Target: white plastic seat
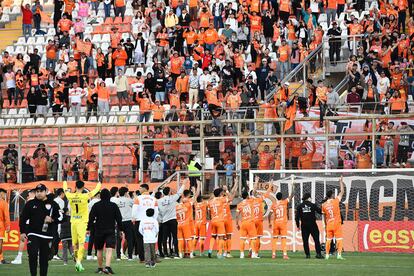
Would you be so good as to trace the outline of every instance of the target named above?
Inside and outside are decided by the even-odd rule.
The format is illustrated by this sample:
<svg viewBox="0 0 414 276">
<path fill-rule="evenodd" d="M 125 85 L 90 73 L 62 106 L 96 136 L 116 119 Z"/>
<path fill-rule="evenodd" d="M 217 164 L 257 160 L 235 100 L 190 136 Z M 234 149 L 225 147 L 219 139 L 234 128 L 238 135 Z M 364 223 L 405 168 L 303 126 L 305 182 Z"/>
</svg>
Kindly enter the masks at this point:
<svg viewBox="0 0 414 276">
<path fill-rule="evenodd" d="M 26 43 L 26 38 L 24 37 L 19 37 L 15 45 L 18 46 L 27 44 Z"/>
<path fill-rule="evenodd" d="M 3 14 L 0 20 L 2 22 L 6 22 L 6 23 L 10 21 L 10 18 L 8 14 Z"/>
<path fill-rule="evenodd" d="M 101 42 L 108 42 L 109 43 L 111 39 L 109 34 L 103 34 L 102 37 Z"/>
<path fill-rule="evenodd" d="M 36 41 L 36 45 L 46 45 L 47 41 L 46 43 L 45 38 L 44 36 L 40 36 L 38 37 L 37 37 Z"/>
<path fill-rule="evenodd" d="M 24 124 L 26 126 L 30 126 L 34 125 L 34 119 L 33 118 L 30 118 L 26 119 L 26 120 Z"/>
<path fill-rule="evenodd" d="M 10 54 L 13 55 L 15 52 L 15 50 L 14 46 L 7 46 L 5 50 L 6 51 Z"/>
<path fill-rule="evenodd" d="M 0 119 L 0 127 L 5 126 L 5 122 L 4 119 Z"/>
<path fill-rule="evenodd" d="M 114 84 L 112 78 L 106 78 L 105 81 L 105 83 L 107 87 L 114 86 Z"/>
<path fill-rule="evenodd" d="M 107 124 L 108 122 L 107 116 L 100 116 L 98 120 L 98 123 L 101 124 Z"/>
<path fill-rule="evenodd" d="M 28 113 L 26 108 L 21 108 L 20 110 L 19 108 L 18 114 L 23 117 L 27 115 Z"/>
<path fill-rule="evenodd" d="M 81 116 L 78 121 L 78 124 L 86 124 L 87 122 L 86 117 L 85 116 Z"/>
<path fill-rule="evenodd" d="M 133 105 L 131 108 L 130 114 L 138 114 L 139 112 L 139 106 L 137 105 Z"/>
<path fill-rule="evenodd" d="M 28 38 L 27 41 L 27 45 L 34 45 L 35 43 L 35 37 L 32 36 Z"/>
<path fill-rule="evenodd" d="M 85 27 L 85 32 L 83 33 L 87 34 L 91 34 L 93 31 L 93 27 L 89 25 Z"/>
<path fill-rule="evenodd" d="M 8 126 L 15 126 L 15 120 L 13 119 L 9 119 L 11 118 L 7 119 L 5 125 Z"/>
<path fill-rule="evenodd" d="M 65 123 L 65 118 L 63 117 L 58 117 L 56 121 L 56 125 L 65 125 L 66 121 Z"/>
<path fill-rule="evenodd" d="M 129 115 L 127 122 L 130 123 L 134 123 L 138 121 L 138 115 L 131 115 L 130 117 Z"/>
<path fill-rule="evenodd" d="M 113 114 L 117 114 L 118 111 L 119 113 L 119 106 L 112 106 L 110 110 L 110 113 Z"/>
<path fill-rule="evenodd" d="M 91 116 L 88 121 L 88 124 L 96 124 L 97 122 L 97 117 L 95 116 Z"/>
<path fill-rule="evenodd" d="M 52 36 L 56 35 L 56 30 L 53 28 L 49 28 L 47 32 L 47 36 Z"/>
<path fill-rule="evenodd" d="M 100 46 L 103 52 L 107 52 L 109 47 L 109 43 L 105 42 L 100 44 L 102 45 Z"/>
<path fill-rule="evenodd" d="M 11 12 L 11 14 L 20 14 L 21 10 L 22 9 L 18 6 L 14 6 Z"/>
<path fill-rule="evenodd" d="M 45 119 L 42 117 L 40 117 L 36 119 L 35 125 L 40 126 L 45 124 Z"/>
<path fill-rule="evenodd" d="M 115 116 L 110 116 L 108 122 L 110 124 L 116 124 L 118 122 L 117 118 L 119 117 Z"/>
<path fill-rule="evenodd" d="M 127 68 L 125 72 L 125 75 L 128 76 L 134 76 L 134 72 L 135 73 L 133 68 Z"/>
<path fill-rule="evenodd" d="M 17 109 L 13 108 L 11 109 L 9 109 L 8 115 L 17 115 L 18 114 Z"/>
<path fill-rule="evenodd" d="M 92 43 L 97 43 L 101 42 L 101 35 L 100 34 L 97 34 L 93 35 L 92 39 Z"/>
<path fill-rule="evenodd" d="M 54 125 L 55 123 L 55 119 L 52 117 L 48 117 L 45 124 L 48 125 Z"/>
<path fill-rule="evenodd" d="M 69 125 L 72 124 L 76 124 L 76 121 L 75 117 L 72 116 L 67 118 L 67 122 L 65 122 Z"/>
</svg>

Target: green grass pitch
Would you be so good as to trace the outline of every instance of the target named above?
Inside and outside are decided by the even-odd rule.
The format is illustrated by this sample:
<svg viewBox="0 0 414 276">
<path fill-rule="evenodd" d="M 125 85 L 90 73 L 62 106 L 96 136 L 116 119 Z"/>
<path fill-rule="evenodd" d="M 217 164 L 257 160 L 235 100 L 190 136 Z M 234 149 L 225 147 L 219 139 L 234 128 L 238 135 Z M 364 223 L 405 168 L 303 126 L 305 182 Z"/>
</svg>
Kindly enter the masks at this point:
<svg viewBox="0 0 414 276">
<path fill-rule="evenodd" d="M 270 252 L 262 252 L 262 259 L 238 259 L 238 252 L 233 252 L 235 257 L 230 259 L 221 259 L 202 257 L 196 257 L 195 259 L 165 260 L 158 264 L 156 268 L 149 269 L 140 264 L 136 261 L 113 261 L 112 267 L 116 275 L 167 275 L 171 276 L 192 275 L 234 275 L 238 276 L 243 275 L 255 276 L 268 275 L 305 275 L 309 276 L 332 275 L 348 275 L 352 276 L 367 275 L 373 276 L 388 275 L 397 276 L 410 275 L 414 275 L 414 254 L 370 253 L 346 253 L 342 255 L 347 259 L 341 262 L 334 257 L 328 260 L 305 259 L 303 252 L 289 253 L 290 260 L 282 260 L 280 253 L 277 259 L 271 259 Z M 72 275 L 96 275 L 94 272 L 97 267 L 97 261 L 84 261 L 83 264 L 86 270 L 83 272 L 76 272 L 73 261 L 69 262 L 67 266 L 64 266 L 62 261 L 54 261 L 49 262 L 49 275 L 56 275 L 61 276 Z M 23 265 L 0 265 L 0 275 L 8 276 L 29 275 L 28 261 L 26 255 L 23 255 Z M 11 252 L 6 252 L 5 256 L 6 260 L 12 260 L 15 255 Z"/>
</svg>

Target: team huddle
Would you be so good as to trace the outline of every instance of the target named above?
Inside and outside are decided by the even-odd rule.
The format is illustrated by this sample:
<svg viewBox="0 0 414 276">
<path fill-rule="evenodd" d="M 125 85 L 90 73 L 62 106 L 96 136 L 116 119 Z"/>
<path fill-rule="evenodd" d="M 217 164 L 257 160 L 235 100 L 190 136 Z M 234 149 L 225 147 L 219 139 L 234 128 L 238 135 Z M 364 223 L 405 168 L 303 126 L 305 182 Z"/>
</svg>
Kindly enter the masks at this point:
<svg viewBox="0 0 414 276">
<path fill-rule="evenodd" d="M 238 180 L 230 191 L 227 186 L 215 189 L 208 199 L 200 194 L 201 182 L 187 190 L 183 184 L 174 195 L 169 186 L 150 194 L 148 184 L 141 184 L 139 191 L 129 192 L 127 187 L 107 189 L 102 189 L 99 182 L 92 191 L 86 192 L 83 181 L 76 181 L 76 191 L 69 192 L 66 181 L 63 181 L 63 190 L 68 204 L 66 214 L 70 215 L 70 232 L 76 271 L 80 272 L 85 270 L 82 263 L 85 254 L 85 238 L 89 236 L 89 245 L 95 247 L 98 263 L 97 273 L 114 274 L 111 268 L 112 250 L 116 248 L 118 260 L 122 256 L 130 260 L 137 258 L 149 268 L 155 267 L 160 258 L 194 258 L 197 248 L 200 256 L 204 256 L 206 250 L 210 259 L 213 255 L 213 250 L 217 250 L 216 258 L 231 258 L 233 222 L 230 206 L 237 193 L 239 185 Z M 260 258 L 260 248 L 264 225 L 264 200 L 272 197 L 268 218 L 269 227 L 272 231 L 272 258 L 276 258 L 277 245 L 280 238 L 283 259 L 288 260 L 287 249 L 288 223 L 288 205 L 294 194 L 295 186 L 292 179 L 290 194 L 285 199 L 275 183 L 270 183 L 268 191 L 257 191 L 258 177 L 252 190 L 240 192 L 242 199 L 237 205 L 235 222 L 240 235 L 240 258 L 245 258 L 245 249 L 249 249 L 249 257 Z M 21 240 L 21 250 L 27 240 L 30 270 L 32 275 L 36 275 L 39 262 L 41 275 L 47 275 L 48 262 L 50 258 L 50 243 L 58 225 L 61 221 L 58 203 L 48 200 L 46 185 L 40 184 L 34 190 L 34 198 L 26 203 L 20 218 Z M 342 223 L 339 204 L 344 193 L 344 184 L 341 176 L 339 193 L 335 199 L 333 191 L 327 191 L 327 197 L 321 208 L 326 231 L 326 258 L 328 260 L 332 238 L 336 241 L 337 259 L 343 259 L 341 253 L 343 248 L 341 227 Z M 2 222 L 0 237 L 4 237 L 4 233 L 8 228 Z M 205 245 L 209 226 L 211 235 L 209 244 Z M 92 259 L 91 252 L 88 247 L 88 260 Z M 103 251 L 105 247 L 105 267 L 103 263 Z M 126 257 L 123 252 L 128 252 Z"/>
</svg>

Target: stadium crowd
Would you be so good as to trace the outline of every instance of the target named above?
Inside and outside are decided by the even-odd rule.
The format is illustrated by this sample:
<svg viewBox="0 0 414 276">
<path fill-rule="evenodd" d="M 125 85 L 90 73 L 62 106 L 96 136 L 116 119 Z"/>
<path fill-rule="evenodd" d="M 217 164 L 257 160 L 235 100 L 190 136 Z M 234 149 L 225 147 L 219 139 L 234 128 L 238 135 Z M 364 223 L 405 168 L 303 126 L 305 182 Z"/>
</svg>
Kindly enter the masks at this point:
<svg viewBox="0 0 414 276">
<path fill-rule="evenodd" d="M 195 120 L 197 108 L 215 111 L 218 116 L 224 109 L 230 112 L 242 108 L 261 107 L 269 120 L 281 116 L 292 120 L 298 111 L 306 115 L 310 107 L 319 105 L 321 120 L 326 112 L 334 112 L 339 99 L 328 85 L 310 78 L 306 95 L 295 95 L 290 83 L 279 83 L 282 79 L 322 43 L 325 35 L 329 40 L 329 55 L 332 63 L 346 60 L 347 56 L 342 46 L 346 44 L 352 54 L 346 68 L 349 79 L 347 103 L 362 104 L 366 112 L 406 113 L 408 109 L 408 95 L 413 95 L 413 36 L 412 1 L 372 1 L 366 10 L 365 0 L 350 4 L 343 1 L 230 1 L 173 1 L 167 2 L 135 1 L 127 3 L 123 0 L 103 4 L 104 14 L 99 12 L 100 2 L 54 1 L 53 28 L 40 45 L 32 39 L 27 52 L 3 53 L 1 62 L 3 85 L 7 91 L 3 101 L 9 106 L 22 106 L 23 99 L 32 116 L 46 116 L 51 108 L 55 116 L 61 116 L 64 107 L 76 117 L 80 115 L 81 105 L 87 105 L 87 115 L 108 114 L 111 105 L 139 105 L 140 121 L 148 121 L 151 116 L 154 121 L 166 120 L 167 113 L 163 105 L 167 104 L 180 112 L 179 120 Z M 35 34 L 45 34 L 41 29 L 44 8 L 38 1 L 33 5 L 22 6 L 24 36 L 30 39 L 32 24 L 36 30 Z M 265 102 L 267 93 L 276 90 L 274 101 Z M 124 15 L 127 9 L 133 9 L 133 16 Z M 341 40 L 340 35 L 351 35 L 346 41 Z M 411 16 L 406 20 L 407 9 Z"/>
</svg>

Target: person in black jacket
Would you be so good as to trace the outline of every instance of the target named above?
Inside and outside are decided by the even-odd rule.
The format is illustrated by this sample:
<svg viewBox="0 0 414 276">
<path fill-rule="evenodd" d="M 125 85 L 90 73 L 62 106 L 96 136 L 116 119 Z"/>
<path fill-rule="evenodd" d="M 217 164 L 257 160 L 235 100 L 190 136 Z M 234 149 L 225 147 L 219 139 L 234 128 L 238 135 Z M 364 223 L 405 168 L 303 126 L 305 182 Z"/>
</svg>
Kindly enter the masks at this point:
<svg viewBox="0 0 414 276">
<path fill-rule="evenodd" d="M 26 156 L 23 156 L 22 159 L 22 183 L 26 183 L 33 182 L 34 180 L 34 170 L 32 166 L 30 164 L 30 158 Z"/>
<path fill-rule="evenodd" d="M 121 231 L 122 230 L 122 217 L 119 209 L 117 205 L 110 201 L 111 195 L 109 189 L 102 189 L 100 195 L 101 200 L 93 205 L 89 215 L 88 230 L 89 232 L 94 226 L 95 232 L 95 247 L 97 251 L 98 265 L 97 273 L 114 274 L 111 268 L 111 262 L 112 252 L 115 247 L 116 242 L 115 237 L 115 223 Z M 103 261 L 103 249 L 106 245 L 106 263 L 105 268 L 102 267 Z M 121 232 L 121 237 L 124 234 Z"/>
<path fill-rule="evenodd" d="M 38 258 L 39 259 L 40 273 L 41 276 L 46 276 L 48 271 L 48 265 L 50 250 L 50 245 L 53 238 L 53 234 L 57 228 L 57 223 L 60 215 L 58 205 L 52 200 L 51 202 L 47 197 L 47 186 L 40 184 L 35 187 L 36 194 L 35 198 L 27 202 L 23 209 L 19 223 L 22 241 L 28 240 L 27 244 L 27 248 L 29 259 L 30 275 L 35 276 L 37 275 Z M 28 224 L 25 223 L 29 220 Z"/>
<path fill-rule="evenodd" d="M 31 86 L 27 95 L 27 98 L 28 110 L 31 118 L 35 118 L 36 114 L 37 106 L 37 101 L 36 88 L 32 86 L 32 88 Z"/>
<path fill-rule="evenodd" d="M 303 245 L 306 256 L 306 258 L 310 258 L 309 241 L 309 237 L 311 234 L 315 244 L 316 258 L 321 259 L 322 257 L 321 252 L 321 248 L 319 238 L 319 231 L 318 227 L 316 223 L 316 213 L 321 214 L 321 208 L 315 204 L 310 201 L 311 197 L 310 193 L 305 193 L 302 199 L 304 201 L 297 207 L 295 221 L 296 219 L 296 225 L 299 230 L 299 226 L 302 234 Z"/>
<path fill-rule="evenodd" d="M 328 30 L 327 34 L 329 38 L 329 55 L 330 61 L 332 65 L 336 65 L 336 64 L 340 59 L 341 38 L 337 36 L 341 36 L 341 30 L 337 25 L 336 21 L 332 21 L 332 27 Z"/>
</svg>

